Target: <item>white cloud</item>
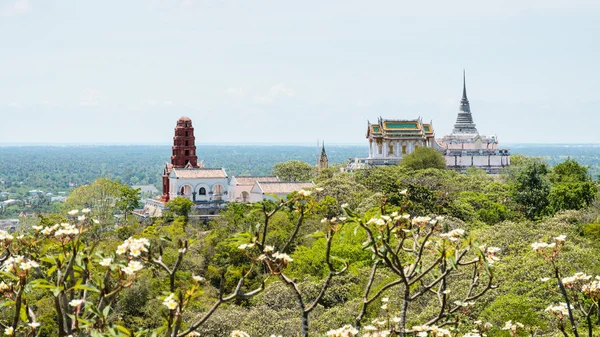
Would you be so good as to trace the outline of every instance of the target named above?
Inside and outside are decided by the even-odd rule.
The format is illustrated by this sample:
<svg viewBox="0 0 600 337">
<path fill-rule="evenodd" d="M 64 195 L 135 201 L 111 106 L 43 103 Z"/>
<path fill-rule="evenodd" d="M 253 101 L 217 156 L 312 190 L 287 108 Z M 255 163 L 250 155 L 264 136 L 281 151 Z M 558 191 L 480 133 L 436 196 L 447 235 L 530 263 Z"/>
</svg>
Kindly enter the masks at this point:
<svg viewBox="0 0 600 337">
<path fill-rule="evenodd" d="M 16 0 L 15 2 L 8 6 L 2 9 L 0 9 L 0 15 L 10 16 L 17 15 L 25 14 L 31 10 L 31 7 L 29 3 L 29 0 Z"/>
<path fill-rule="evenodd" d="M 81 96 L 80 95 L 79 105 L 84 106 L 93 106 L 98 105 L 99 101 L 100 92 L 96 89 L 90 88 L 86 88 L 83 92 Z"/>
<path fill-rule="evenodd" d="M 12 108 L 20 109 L 21 107 L 20 103 L 12 102 L 8 104 L 7 103 L 7 107 Z"/>
<path fill-rule="evenodd" d="M 284 83 L 278 83 L 280 84 L 273 85 L 269 90 L 266 95 L 258 96 L 254 96 L 252 99 L 254 103 L 261 104 L 268 104 L 274 101 L 279 98 L 293 98 L 296 94 L 295 90 L 286 86 Z"/>
</svg>

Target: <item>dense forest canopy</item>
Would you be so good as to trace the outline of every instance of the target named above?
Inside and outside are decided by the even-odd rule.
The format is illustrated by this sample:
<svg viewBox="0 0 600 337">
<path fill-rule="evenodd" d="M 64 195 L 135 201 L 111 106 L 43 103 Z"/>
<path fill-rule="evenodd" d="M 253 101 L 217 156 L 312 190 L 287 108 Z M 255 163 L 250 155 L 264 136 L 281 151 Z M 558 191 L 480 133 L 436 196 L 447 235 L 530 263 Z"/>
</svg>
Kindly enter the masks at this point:
<svg viewBox="0 0 600 337">
<path fill-rule="evenodd" d="M 92 183 L 98 177 L 108 177 L 129 185 L 137 185 L 152 184 L 160 188 L 160 176 L 164 163 L 170 160 L 171 146 L 139 146 L 0 146 L 0 180 L 4 180 L 5 184 L 0 184 L 0 190 L 21 194 L 30 190 L 38 189 L 53 193 L 68 191 L 70 182 L 75 186 Z M 197 149 L 199 160 L 203 160 L 206 167 L 224 167 L 229 175 L 270 175 L 274 164 L 291 160 L 300 160 L 315 166 L 321 148 L 306 146 L 212 145 L 208 146 L 200 145 Z M 513 154 L 540 157 L 552 166 L 570 157 L 585 166 L 590 166 L 590 174 L 595 178 L 600 172 L 600 147 L 591 145 L 572 146 L 560 145 L 516 145 L 511 150 Z M 326 147 L 330 164 L 340 164 L 352 157 L 367 156 L 367 146 L 347 145 L 330 145 Z"/>
<path fill-rule="evenodd" d="M 587 167 L 569 159 L 551 166 L 538 158 L 515 156 L 515 164 L 502 175 L 493 176 L 476 169 L 463 174 L 433 167 L 387 166 L 347 173 L 325 169 L 313 177 L 317 187 L 292 193 L 286 199 L 256 203 L 232 203 L 208 224 L 190 221 L 191 201 L 180 197 L 173 199 L 163 217 L 141 221 L 131 215 L 115 223 L 112 214 L 127 214 L 136 202 L 136 193 L 122 183 L 104 178 L 74 189 L 65 204 L 15 233 L 0 232 L 3 267 L 0 277 L 0 322 L 9 336 L 164 336 L 174 337 L 197 336 L 250 336 L 407 337 L 598 336 L 600 332 L 600 244 L 600 206 L 596 181 Z M 305 167 L 293 162 L 284 170 L 305 174 Z M 429 153 L 414 162 L 429 162 Z"/>
</svg>

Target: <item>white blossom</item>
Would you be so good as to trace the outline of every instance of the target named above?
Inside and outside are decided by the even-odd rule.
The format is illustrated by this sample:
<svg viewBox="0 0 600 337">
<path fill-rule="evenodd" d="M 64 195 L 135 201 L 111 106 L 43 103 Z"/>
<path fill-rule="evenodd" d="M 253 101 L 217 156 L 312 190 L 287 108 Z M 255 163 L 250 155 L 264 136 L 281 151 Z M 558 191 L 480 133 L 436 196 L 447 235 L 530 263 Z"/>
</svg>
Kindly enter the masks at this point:
<svg viewBox="0 0 600 337">
<path fill-rule="evenodd" d="M 177 308 L 178 304 L 174 297 L 175 296 L 172 292 L 168 297 L 167 296 L 163 302 L 163 306 L 164 304 L 169 310 L 173 310 Z"/>
<path fill-rule="evenodd" d="M 104 258 L 98 263 L 102 266 L 106 267 L 110 266 L 113 260 L 111 257 L 107 257 L 109 258 Z"/>
<path fill-rule="evenodd" d="M 73 307 L 77 307 L 81 305 L 81 304 L 85 302 L 84 301 L 83 299 L 74 299 L 69 302 L 69 305 Z"/>
</svg>

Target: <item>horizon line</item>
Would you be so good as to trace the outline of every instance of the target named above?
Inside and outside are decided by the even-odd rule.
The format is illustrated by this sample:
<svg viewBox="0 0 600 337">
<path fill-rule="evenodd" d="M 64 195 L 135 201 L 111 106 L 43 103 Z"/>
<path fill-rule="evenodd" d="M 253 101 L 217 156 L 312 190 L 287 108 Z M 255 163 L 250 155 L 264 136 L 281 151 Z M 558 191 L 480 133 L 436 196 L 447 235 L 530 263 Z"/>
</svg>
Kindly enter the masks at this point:
<svg viewBox="0 0 600 337">
<path fill-rule="evenodd" d="M 0 142 L 0 147 L 71 147 L 94 146 L 172 146 L 172 143 L 162 142 L 157 143 L 151 142 L 142 142 L 138 143 L 132 142 L 86 142 L 82 143 L 64 142 Z M 315 143 L 311 142 L 259 142 L 204 142 L 201 144 L 196 144 L 197 147 L 208 146 L 297 146 L 310 147 L 315 146 Z M 588 142 L 554 142 L 550 143 L 540 142 L 505 142 L 504 146 L 521 146 L 525 145 L 529 146 L 552 145 L 563 145 L 596 146 L 600 146 L 600 142 L 596 143 Z M 368 147 L 369 144 L 352 142 L 329 142 L 327 146 L 361 146 Z"/>
</svg>

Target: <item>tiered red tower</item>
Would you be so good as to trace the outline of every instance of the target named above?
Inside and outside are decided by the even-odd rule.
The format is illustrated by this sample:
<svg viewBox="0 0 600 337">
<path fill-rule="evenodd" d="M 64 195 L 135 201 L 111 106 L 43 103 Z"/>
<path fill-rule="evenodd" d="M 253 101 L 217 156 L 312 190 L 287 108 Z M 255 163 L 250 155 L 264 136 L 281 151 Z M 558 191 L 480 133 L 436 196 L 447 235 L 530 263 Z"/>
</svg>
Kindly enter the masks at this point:
<svg viewBox="0 0 600 337">
<path fill-rule="evenodd" d="M 170 198 L 169 195 L 169 176 L 173 168 L 198 168 L 195 142 L 194 129 L 190 118 L 184 116 L 179 118 L 176 125 L 173 140 L 171 163 L 166 164 L 163 172 L 162 181 L 163 184 L 161 202 L 168 202 Z"/>
<path fill-rule="evenodd" d="M 171 161 L 174 168 L 183 168 L 187 166 L 197 167 L 197 161 L 194 130 L 191 119 L 185 116 L 178 119 L 174 134 Z"/>
</svg>

